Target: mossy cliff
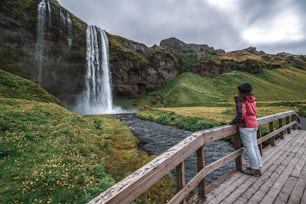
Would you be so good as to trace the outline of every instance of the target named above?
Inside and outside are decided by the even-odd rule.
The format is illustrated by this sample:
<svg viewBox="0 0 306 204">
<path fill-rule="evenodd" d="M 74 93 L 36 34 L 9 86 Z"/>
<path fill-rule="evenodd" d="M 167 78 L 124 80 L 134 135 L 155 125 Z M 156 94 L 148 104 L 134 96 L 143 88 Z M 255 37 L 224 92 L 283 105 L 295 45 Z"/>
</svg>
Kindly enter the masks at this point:
<svg viewBox="0 0 306 204">
<path fill-rule="evenodd" d="M 50 13 L 47 14 L 44 29 L 44 43 L 41 66 L 42 68 L 42 79 L 40 85 L 48 91 L 62 100 L 69 100 L 83 88 L 84 64 L 85 62 L 86 48 L 85 34 L 86 24 L 72 14 L 69 14 L 73 25 L 69 34 L 66 23 L 62 16 L 68 17 L 68 11 L 61 7 L 56 0 L 50 0 Z M 0 68 L 36 82 L 37 78 L 37 63 L 35 59 L 35 55 L 37 34 L 37 10 L 40 0 L 28 0 L 20 1 L 15 0 L 11 1 L 5 1 L 1 3 L 0 16 L 0 26 L 2 31 L 0 35 Z M 68 38 L 72 38 L 72 43 L 71 48 L 67 42 Z"/>
<path fill-rule="evenodd" d="M 258 51 L 254 48 L 249 48 L 239 51 L 227 52 L 204 45 L 187 44 L 175 38 L 164 39 L 159 46 L 148 47 L 143 44 L 108 33 L 110 49 L 110 63 L 112 75 L 113 96 L 124 98 L 135 98 L 146 94 L 163 86 L 183 72 L 192 72 L 203 76 L 214 77 L 224 73 L 236 70 L 246 71 L 252 73 L 259 73 L 265 68 L 278 68 L 290 66 L 305 69 L 306 55 L 294 55 L 283 53 L 273 55 Z M 61 100 L 62 103 L 73 105 L 76 99 L 84 89 L 84 82 L 86 70 L 86 23 L 59 5 L 56 0 L 48 0 L 48 11 L 45 24 L 44 43 L 41 66 L 42 70 L 40 85 Z M 35 55 L 37 37 L 37 10 L 40 0 L 9 0 L 1 3 L 0 12 L 0 61 L 0 68 L 36 82 L 38 73 Z M 66 22 L 69 15 L 73 26 L 69 29 Z"/>
</svg>

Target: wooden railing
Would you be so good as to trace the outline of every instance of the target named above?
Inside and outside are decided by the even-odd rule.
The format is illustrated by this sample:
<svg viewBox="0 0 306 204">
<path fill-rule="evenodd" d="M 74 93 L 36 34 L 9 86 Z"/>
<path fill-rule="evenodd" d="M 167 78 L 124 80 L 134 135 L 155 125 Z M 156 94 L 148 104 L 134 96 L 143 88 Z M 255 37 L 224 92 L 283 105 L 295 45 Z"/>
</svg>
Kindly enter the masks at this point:
<svg viewBox="0 0 306 204">
<path fill-rule="evenodd" d="M 204 199 L 207 192 L 205 181 L 206 176 L 226 163 L 232 160 L 236 160 L 236 169 L 241 171 L 241 156 L 243 152 L 237 130 L 237 127 L 232 125 L 226 125 L 195 132 L 176 145 L 150 162 L 134 172 L 124 179 L 122 180 L 106 191 L 102 193 L 88 203 L 112 203 L 117 204 L 130 203 L 162 178 L 176 168 L 177 176 L 177 192 L 168 203 L 180 203 L 194 190 L 198 191 L 198 197 Z M 294 110 L 280 113 L 259 118 L 258 144 L 262 149 L 262 144 L 269 141 L 271 145 L 274 145 L 275 138 L 279 135 L 282 140 L 285 134 L 291 132 L 291 129 L 295 129 L 300 128 L 300 119 Z M 233 135 L 234 137 L 234 141 L 235 151 L 207 165 L 205 165 L 204 145 L 216 140 L 221 139 Z M 186 185 L 185 176 L 184 160 L 194 153 L 196 151 L 198 172 Z M 266 124 L 269 133 L 263 136 L 261 128 Z"/>
</svg>

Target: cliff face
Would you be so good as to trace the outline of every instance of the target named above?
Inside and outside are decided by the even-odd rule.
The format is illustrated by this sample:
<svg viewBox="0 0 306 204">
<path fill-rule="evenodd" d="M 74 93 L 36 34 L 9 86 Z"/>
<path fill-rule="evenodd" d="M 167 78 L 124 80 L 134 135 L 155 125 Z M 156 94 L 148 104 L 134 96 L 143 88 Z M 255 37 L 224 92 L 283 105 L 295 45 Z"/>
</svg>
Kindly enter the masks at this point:
<svg viewBox="0 0 306 204">
<path fill-rule="evenodd" d="M 60 6 L 56 0 L 45 0 L 45 19 L 43 27 L 43 35 L 39 34 L 39 21 L 38 10 L 41 0 L 10 0 L 1 3 L 0 12 L 0 68 L 33 81 L 39 84 L 66 104 L 73 105 L 77 98 L 84 90 L 86 69 L 86 31 L 87 25 L 81 20 Z M 258 73 L 264 68 L 277 68 L 285 66 L 294 66 L 305 70 L 306 55 L 299 56 L 286 53 L 274 55 L 267 54 L 254 48 L 231 52 L 226 52 L 220 49 L 216 50 L 208 45 L 187 44 L 175 38 L 171 38 L 161 41 L 160 46 L 147 47 L 143 44 L 139 43 L 108 33 L 110 54 L 110 69 L 112 73 L 113 96 L 131 98 L 141 96 L 164 85 L 182 72 L 193 72 L 203 76 L 214 77 L 233 70 L 241 70 L 253 73 Z"/>
<path fill-rule="evenodd" d="M 6 1 L 1 3 L 0 18 L 0 27 L 1 31 L 0 38 L 0 67 L 5 70 L 31 80 L 40 84 L 44 88 L 63 101 L 68 102 L 74 100 L 75 96 L 79 94 L 83 87 L 84 70 L 86 50 L 85 31 L 86 25 L 74 16 L 58 5 L 57 1 L 50 1 L 49 4 L 51 6 L 46 8 L 46 13 L 43 31 L 43 46 L 37 48 L 38 28 L 38 6 L 40 1 L 29 0 L 25 1 Z M 72 22 L 71 31 L 67 28 L 68 14 Z M 41 80 L 38 82 L 38 70 L 39 63 L 41 63 Z M 41 57 L 41 62 L 37 61 L 37 50 L 42 50 Z"/>
<path fill-rule="evenodd" d="M 110 43 L 110 62 L 111 66 L 114 90 L 114 95 L 122 97 L 135 97 L 143 95 L 166 84 L 170 80 L 174 79 L 177 75 L 179 73 L 177 59 L 169 51 L 158 46 L 154 46 L 149 48 L 142 44 L 117 36 L 109 35 Z"/>
</svg>

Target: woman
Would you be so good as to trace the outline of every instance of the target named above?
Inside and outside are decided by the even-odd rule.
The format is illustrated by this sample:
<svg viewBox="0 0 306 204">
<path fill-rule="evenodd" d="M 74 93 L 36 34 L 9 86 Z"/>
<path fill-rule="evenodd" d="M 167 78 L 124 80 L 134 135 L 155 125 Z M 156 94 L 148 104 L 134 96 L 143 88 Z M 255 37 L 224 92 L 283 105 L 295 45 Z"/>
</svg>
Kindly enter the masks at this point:
<svg viewBox="0 0 306 204">
<path fill-rule="evenodd" d="M 236 116 L 230 123 L 232 125 L 239 125 L 239 132 L 242 143 L 246 149 L 249 159 L 250 167 L 243 170 L 242 172 L 249 175 L 256 176 L 261 176 L 261 172 L 260 168 L 262 167 L 262 161 L 259 149 L 257 143 L 257 136 L 258 124 L 256 118 L 256 102 L 255 97 L 251 94 L 252 88 L 251 84 L 247 82 L 242 82 L 237 88 L 237 92 L 238 96 L 234 97 L 235 100 Z"/>
</svg>

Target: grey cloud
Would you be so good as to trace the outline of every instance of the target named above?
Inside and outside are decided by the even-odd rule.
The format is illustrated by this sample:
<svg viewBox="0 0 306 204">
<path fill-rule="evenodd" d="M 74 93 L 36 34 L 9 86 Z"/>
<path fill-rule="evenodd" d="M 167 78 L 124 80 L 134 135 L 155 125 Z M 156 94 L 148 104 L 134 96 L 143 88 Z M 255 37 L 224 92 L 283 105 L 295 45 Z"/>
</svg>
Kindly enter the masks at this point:
<svg viewBox="0 0 306 204">
<path fill-rule="evenodd" d="M 64 6 L 89 24 L 94 24 L 104 29 L 108 32 L 116 35 L 120 35 L 129 39 L 135 41 L 151 46 L 166 38 L 175 37 L 187 43 L 207 44 L 216 48 L 225 49 L 226 51 L 245 48 L 251 46 L 259 47 L 274 52 L 288 51 L 300 53 L 302 51 L 306 54 L 306 45 L 304 49 L 299 43 L 286 43 L 271 45 L 252 45 L 246 42 L 241 39 L 241 30 L 258 22 L 267 19 L 271 19 L 276 14 L 282 10 L 284 5 L 293 3 L 297 10 L 303 21 L 304 30 L 306 34 L 305 17 L 306 1 L 302 0 L 281 0 L 277 1 L 255 0 L 241 0 L 237 11 L 234 15 L 239 19 L 239 25 L 235 24 L 229 14 L 225 13 L 209 4 L 204 0 L 110 0 L 77 0 L 77 4 L 75 0 L 59 0 Z"/>
</svg>

